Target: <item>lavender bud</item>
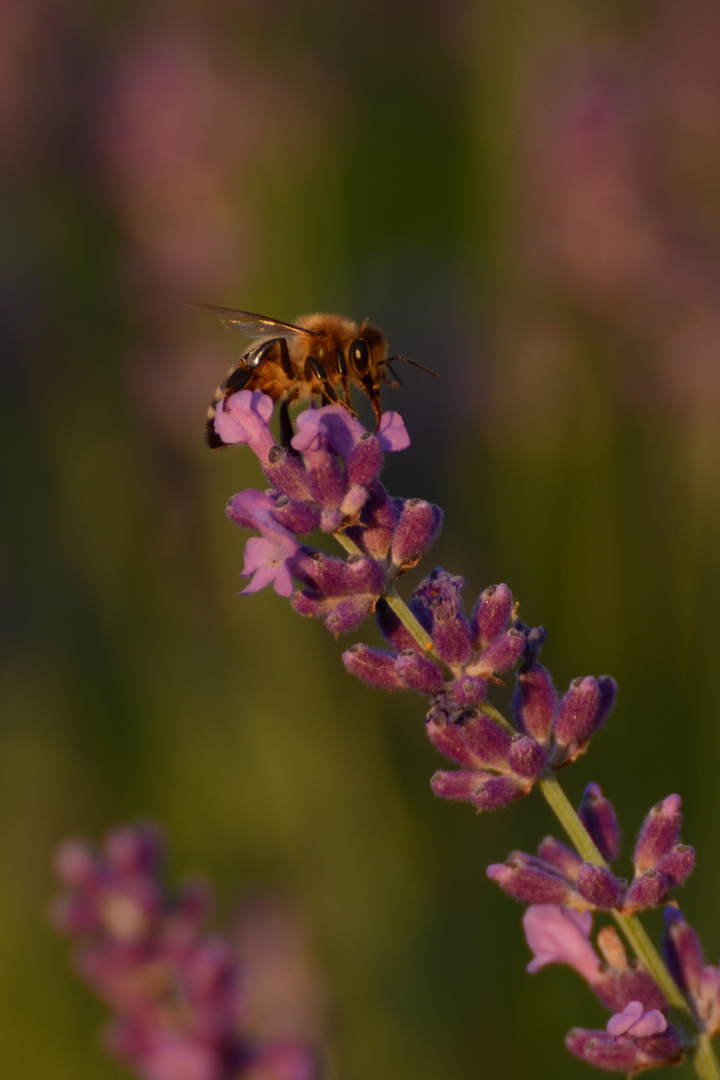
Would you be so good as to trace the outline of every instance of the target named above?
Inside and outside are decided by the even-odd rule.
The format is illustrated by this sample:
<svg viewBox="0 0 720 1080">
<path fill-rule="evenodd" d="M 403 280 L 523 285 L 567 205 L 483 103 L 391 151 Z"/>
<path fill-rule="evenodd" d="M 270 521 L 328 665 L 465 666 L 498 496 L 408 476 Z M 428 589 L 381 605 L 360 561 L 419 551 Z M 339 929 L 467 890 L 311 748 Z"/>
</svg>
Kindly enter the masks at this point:
<svg viewBox="0 0 720 1080">
<path fill-rule="evenodd" d="M 577 853 L 552 836 L 545 836 L 538 846 L 538 857 L 572 882 L 574 882 L 582 865 L 582 859 Z"/>
<path fill-rule="evenodd" d="M 311 496 L 316 501 L 320 507 L 332 509 L 339 506 L 346 491 L 345 474 L 339 460 L 328 453 L 322 456 L 323 460 L 318 460 L 313 467 L 307 470 L 308 484 Z"/>
<path fill-rule="evenodd" d="M 379 597 L 375 610 L 376 621 L 384 638 L 399 652 L 409 648 L 421 652 L 422 648 L 404 626 L 383 597 Z M 432 622 L 427 610 L 415 608 L 411 601 L 410 609 L 428 634 L 431 630 Z"/>
<path fill-rule="evenodd" d="M 320 512 L 315 504 L 291 500 L 287 495 L 282 495 L 276 501 L 272 513 L 273 518 L 292 533 L 306 535 L 318 529 L 320 524 Z"/>
<path fill-rule="evenodd" d="M 509 770 L 508 760 L 511 742 L 511 736 L 490 718 L 482 714 L 475 714 L 469 718 L 457 723 L 439 723 L 432 719 L 426 722 L 426 730 L 428 737 L 433 744 L 444 756 L 460 765 L 475 769 L 494 769 L 505 772 Z"/>
<path fill-rule="evenodd" d="M 492 640 L 505 630 L 512 610 L 512 595 L 508 587 L 504 584 L 489 586 L 482 592 L 475 605 L 470 620 L 470 626 L 473 648 L 476 652 L 486 648 Z"/>
<path fill-rule="evenodd" d="M 473 708 L 481 703 L 485 695 L 486 687 L 486 681 L 478 677 L 473 677 L 465 675 L 461 675 L 449 684 L 446 693 L 451 709 L 461 711 L 469 708 Z"/>
<path fill-rule="evenodd" d="M 527 793 L 527 788 L 518 778 L 460 770 L 456 772 L 436 772 L 431 780 L 431 788 L 436 796 L 457 801 L 469 801 L 478 812 L 488 811 L 501 808 Z"/>
<path fill-rule="evenodd" d="M 439 531 L 442 521 L 442 512 L 438 507 L 424 500 L 415 498 L 405 501 L 392 541 L 391 552 L 394 567 L 402 568 L 415 565 L 421 555 L 434 541 Z"/>
<path fill-rule="evenodd" d="M 666 880 L 670 888 L 682 884 L 692 871 L 694 867 L 695 855 L 694 849 L 689 845 L 683 844 L 678 844 L 660 860 L 655 868 Z"/>
<path fill-rule="evenodd" d="M 683 991 L 697 997 L 701 994 L 704 957 L 700 943 L 694 931 L 684 918 L 679 909 L 669 906 L 664 909 L 665 928 L 663 940 L 663 951 L 666 962 L 673 978 Z"/>
<path fill-rule="evenodd" d="M 554 731 L 557 743 L 561 746 L 582 746 L 588 739 L 594 728 L 594 722 L 600 698 L 597 680 L 591 677 L 581 677 L 574 680 L 559 703 L 554 725 Z"/>
<path fill-rule="evenodd" d="M 504 864 L 491 864 L 486 871 L 487 876 L 498 884 L 509 895 L 521 901 L 531 904 L 553 904 L 559 906 L 576 906 L 578 898 L 568 881 L 548 868 L 544 867 L 536 860 L 522 852 L 513 852 Z"/>
<path fill-rule="evenodd" d="M 625 884 L 613 875 L 610 870 L 604 867 L 585 862 L 579 869 L 575 886 L 579 894 L 590 904 L 600 910 L 609 910 L 620 907 L 625 890 Z"/>
<path fill-rule="evenodd" d="M 605 798 L 598 784 L 592 783 L 586 786 L 578 812 L 580 820 L 601 854 L 606 861 L 612 862 L 617 854 L 619 842 L 619 828 L 615 812 L 610 802 Z"/>
<path fill-rule="evenodd" d="M 617 685 L 614 679 L 608 675 L 604 675 L 599 677 L 597 681 L 599 694 L 599 699 L 597 711 L 594 720 L 593 731 L 602 725 L 614 704 L 617 693 Z"/>
<path fill-rule="evenodd" d="M 680 812 L 681 800 L 679 795 L 673 794 L 655 805 L 647 815 L 641 827 L 635 847 L 633 859 L 636 874 L 648 869 L 654 869 L 659 861 L 671 850 L 678 841 L 682 817 Z"/>
<path fill-rule="evenodd" d="M 655 870 L 647 869 L 635 877 L 627 891 L 622 909 L 624 914 L 631 914 L 654 907 L 665 901 L 667 892 L 667 880 Z"/>
<path fill-rule="evenodd" d="M 478 658 L 467 665 L 465 670 L 468 674 L 486 677 L 508 670 L 514 667 L 522 653 L 524 641 L 523 632 L 513 628 L 496 637 L 480 654 Z"/>
<path fill-rule="evenodd" d="M 509 766 L 516 774 L 528 780 L 534 780 L 539 777 L 543 769 L 546 758 L 545 752 L 539 744 L 529 737 L 518 734 L 512 739 L 508 757 Z"/>
<path fill-rule="evenodd" d="M 395 669 L 400 678 L 408 688 L 417 692 L 427 694 L 437 694 L 442 687 L 444 679 L 442 670 L 428 657 L 419 654 L 412 650 L 404 650 L 397 658 L 395 662 Z"/>
<path fill-rule="evenodd" d="M 347 481 L 349 485 L 356 485 L 366 489 L 378 475 L 382 464 L 382 450 L 376 437 L 366 433 L 356 442 L 347 460 Z"/>
<path fill-rule="evenodd" d="M 359 547 L 376 560 L 384 560 L 389 551 L 400 510 L 396 503 L 402 501 L 390 499 L 382 485 L 375 483 L 369 490 L 369 494 L 362 508 L 361 515 L 362 525 L 348 528 L 346 533 Z"/>
<path fill-rule="evenodd" d="M 347 671 L 370 685 L 386 691 L 405 689 L 405 685 L 395 669 L 395 655 L 384 650 L 357 643 L 341 655 Z"/>
<path fill-rule="evenodd" d="M 529 665 L 523 664 L 517 674 L 512 700 L 513 714 L 518 725 L 522 730 L 540 742 L 547 742 L 551 731 L 557 702 L 555 690 L 550 675 L 544 667 L 535 663 Z"/>
<path fill-rule="evenodd" d="M 311 497 L 307 474 L 297 455 L 286 449 L 273 445 L 269 450 L 263 470 L 271 484 L 283 494 L 296 501 L 308 501 Z"/>
</svg>

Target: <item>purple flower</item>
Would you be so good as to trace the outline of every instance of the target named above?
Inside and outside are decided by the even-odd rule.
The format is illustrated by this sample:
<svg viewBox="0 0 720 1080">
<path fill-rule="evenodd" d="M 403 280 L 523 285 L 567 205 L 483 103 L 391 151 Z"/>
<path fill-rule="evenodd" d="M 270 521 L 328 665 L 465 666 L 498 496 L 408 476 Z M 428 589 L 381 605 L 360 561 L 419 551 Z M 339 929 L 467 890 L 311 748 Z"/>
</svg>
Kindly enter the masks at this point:
<svg viewBox="0 0 720 1080">
<path fill-rule="evenodd" d="M 242 575 L 253 579 L 241 592 L 242 596 L 258 591 L 271 583 L 279 595 L 288 597 L 293 593 L 292 573 L 300 548 L 293 535 L 274 518 L 274 500 L 266 493 L 247 489 L 233 496 L 227 507 L 228 516 L 235 522 L 245 528 L 254 528 L 261 531 L 261 536 L 251 538 L 246 542 Z"/>
<path fill-rule="evenodd" d="M 587 910 L 580 911 L 548 904 L 529 906 L 522 919 L 526 940 L 534 956 L 527 966 L 528 972 L 533 973 L 550 964 L 564 964 L 573 968 L 590 984 L 595 979 L 601 967 L 601 962 L 589 940 L 592 923 L 591 913 Z"/>
<path fill-rule="evenodd" d="M 144 1080 L 315 1080 L 317 1073 L 317 1056 L 300 1041 L 256 1045 L 242 1030 L 243 1002 L 240 967 L 232 945 L 223 939 L 206 936 L 202 928 L 207 912 L 207 890 L 190 885 L 171 895 L 162 884 L 163 845 L 159 832 L 150 825 L 123 828 L 110 834 L 100 852 L 81 841 L 67 841 L 56 854 L 56 869 L 64 890 L 51 909 L 56 928 L 76 938 L 75 961 L 78 972 L 113 1011 L 106 1042 L 111 1052 L 137 1070 Z M 268 1071 L 252 1070 L 265 1060 Z"/>
<path fill-rule="evenodd" d="M 263 465 L 266 461 L 269 451 L 275 444 L 269 425 L 273 412 L 273 401 L 269 396 L 259 391 L 242 390 L 218 402 L 215 413 L 214 428 L 224 444 L 248 444 Z"/>
<path fill-rule="evenodd" d="M 668 906 L 664 910 L 665 924 L 663 950 L 666 962 L 673 977 L 685 994 L 689 996 L 695 1013 L 706 1034 L 712 1038 L 720 1029 L 720 966 L 705 965 L 702 948 L 695 932 L 686 921 L 679 909 Z"/>
</svg>

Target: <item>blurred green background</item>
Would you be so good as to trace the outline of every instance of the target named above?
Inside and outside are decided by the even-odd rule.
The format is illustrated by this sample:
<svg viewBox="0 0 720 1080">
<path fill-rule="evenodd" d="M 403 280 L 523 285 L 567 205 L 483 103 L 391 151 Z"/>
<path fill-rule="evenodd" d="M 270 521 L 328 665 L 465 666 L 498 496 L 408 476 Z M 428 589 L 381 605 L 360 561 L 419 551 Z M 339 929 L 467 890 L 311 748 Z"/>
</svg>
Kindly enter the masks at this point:
<svg viewBox="0 0 720 1080">
<path fill-rule="evenodd" d="M 438 370 L 438 384 L 409 367 L 384 404 L 404 413 L 413 446 L 387 463 L 385 479 L 394 495 L 430 497 L 445 508 L 445 531 L 422 571 L 437 563 L 465 576 L 468 607 L 481 587 L 503 580 L 515 591 L 524 621 L 548 627 L 544 656 L 561 690 L 575 675 L 613 673 L 621 691 L 611 723 L 563 780 L 574 800 L 592 779 L 614 800 L 625 829 L 625 860 L 646 809 L 673 790 L 684 796 L 684 839 L 698 847 L 698 867 L 680 899 L 714 963 L 720 954 L 718 619 L 720 562 L 720 12 L 702 0 L 641 3 L 438 0 L 104 2 L 7 0 L 0 9 L 0 79 L 3 559 L 0 775 L 0 1073 L 18 1080 L 128 1076 L 100 1050 L 101 1009 L 69 973 L 68 948 L 46 925 L 53 847 L 71 833 L 99 838 L 110 825 L 150 815 L 167 829 L 173 875 L 199 869 L 216 884 L 220 926 L 244 891 L 265 888 L 297 900 L 332 1001 L 327 1026 L 335 1076 L 371 1080 L 590 1075 L 562 1049 L 566 1029 L 605 1025 L 603 1012 L 569 970 L 526 976 L 519 908 L 484 878 L 485 865 L 536 843 L 554 824 L 538 796 L 487 818 L 431 797 L 427 781 L 441 761 L 424 739 L 420 699 L 382 696 L 345 675 L 338 643 L 271 592 L 237 599 L 244 535 L 224 518 L 225 499 L 261 476 L 242 449 L 210 453 L 202 442 L 205 410 L 216 384 L 245 344 L 185 303 L 224 303 L 286 320 L 316 309 L 369 317 L 387 331 L 390 347 Z"/>
</svg>

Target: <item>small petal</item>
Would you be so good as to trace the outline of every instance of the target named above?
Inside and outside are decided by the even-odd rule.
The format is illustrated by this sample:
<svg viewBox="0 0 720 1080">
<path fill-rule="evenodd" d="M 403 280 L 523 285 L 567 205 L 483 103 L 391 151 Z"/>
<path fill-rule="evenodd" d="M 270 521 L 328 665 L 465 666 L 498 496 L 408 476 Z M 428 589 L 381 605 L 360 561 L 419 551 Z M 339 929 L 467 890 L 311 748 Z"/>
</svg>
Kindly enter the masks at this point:
<svg viewBox="0 0 720 1080">
<path fill-rule="evenodd" d="M 573 968 L 588 982 L 592 982 L 600 969 L 600 960 L 589 941 L 592 918 L 590 911 L 579 911 L 554 905 L 543 904 L 529 906 L 522 919 L 526 940 L 535 957 L 527 966 L 528 972 L 533 973 L 550 964 L 564 964 Z"/>
<path fill-rule="evenodd" d="M 272 416 L 274 405 L 272 398 L 259 391 L 241 390 L 227 398 L 221 399 L 216 406 L 214 424 L 216 433 L 224 444 L 248 444 L 263 465 L 266 461 L 269 449 L 276 444 L 268 426 Z"/>
<path fill-rule="evenodd" d="M 384 452 L 399 451 L 407 448 L 410 444 L 410 439 L 401 416 L 396 411 L 383 412 L 376 435 L 381 447 Z"/>
</svg>

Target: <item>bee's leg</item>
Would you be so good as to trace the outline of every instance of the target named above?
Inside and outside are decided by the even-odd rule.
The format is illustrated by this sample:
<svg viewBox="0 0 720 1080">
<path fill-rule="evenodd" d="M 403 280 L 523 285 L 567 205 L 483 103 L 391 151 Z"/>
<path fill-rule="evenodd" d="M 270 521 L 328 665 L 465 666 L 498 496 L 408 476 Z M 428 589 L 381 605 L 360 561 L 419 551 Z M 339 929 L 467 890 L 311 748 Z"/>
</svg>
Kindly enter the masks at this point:
<svg viewBox="0 0 720 1080">
<path fill-rule="evenodd" d="M 394 387 L 401 387 L 403 384 L 401 379 L 392 367 L 389 361 L 385 361 L 383 371 L 383 381 Z M 387 378 L 387 372 L 389 371 L 392 378 Z"/>
<path fill-rule="evenodd" d="M 382 410 L 377 386 L 373 381 L 370 375 L 368 374 L 362 377 L 362 384 L 365 391 L 370 400 L 376 419 L 376 432 L 379 427 L 382 416 Z"/>
<path fill-rule="evenodd" d="M 281 365 L 285 375 L 294 380 L 295 376 L 290 357 L 286 338 L 280 338 L 276 340 L 279 345 Z"/>
<path fill-rule="evenodd" d="M 283 448 L 288 448 L 294 435 L 294 431 L 291 419 L 289 413 L 289 403 L 288 399 L 283 399 L 280 404 L 278 416 L 280 443 Z"/>
<path fill-rule="evenodd" d="M 341 377 L 341 381 L 343 393 L 344 404 L 350 408 L 350 401 L 347 366 L 344 355 L 341 350 L 336 350 L 336 364 Z"/>
<path fill-rule="evenodd" d="M 308 356 L 305 362 L 305 378 L 308 382 L 312 380 L 312 376 L 316 377 L 321 384 L 323 394 L 328 401 L 332 403 L 342 403 L 336 391 L 329 381 L 325 371 L 321 364 L 312 357 Z"/>
</svg>

